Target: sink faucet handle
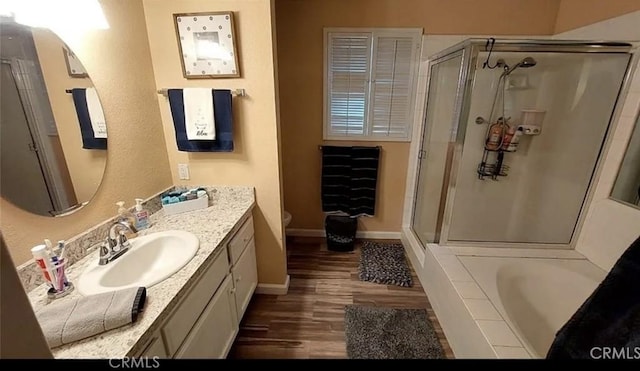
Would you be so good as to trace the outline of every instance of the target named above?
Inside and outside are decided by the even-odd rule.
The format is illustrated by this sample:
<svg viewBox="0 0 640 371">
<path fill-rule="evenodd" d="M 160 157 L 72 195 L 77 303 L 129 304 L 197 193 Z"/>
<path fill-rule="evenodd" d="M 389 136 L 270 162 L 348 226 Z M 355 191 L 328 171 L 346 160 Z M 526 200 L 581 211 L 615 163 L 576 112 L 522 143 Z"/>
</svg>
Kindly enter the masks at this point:
<svg viewBox="0 0 640 371">
<path fill-rule="evenodd" d="M 118 242 L 122 249 L 122 247 L 128 247 L 130 244 L 126 236 L 124 231 L 121 230 L 119 231 Z M 133 228 L 134 230 L 136 229 L 134 228 Z"/>
<path fill-rule="evenodd" d="M 99 261 L 99 265 L 104 265 L 108 263 L 110 258 L 112 249 L 111 243 L 112 242 L 108 239 L 101 244 L 100 243 L 99 249 L 100 253 L 99 254 L 100 258 Z"/>
</svg>

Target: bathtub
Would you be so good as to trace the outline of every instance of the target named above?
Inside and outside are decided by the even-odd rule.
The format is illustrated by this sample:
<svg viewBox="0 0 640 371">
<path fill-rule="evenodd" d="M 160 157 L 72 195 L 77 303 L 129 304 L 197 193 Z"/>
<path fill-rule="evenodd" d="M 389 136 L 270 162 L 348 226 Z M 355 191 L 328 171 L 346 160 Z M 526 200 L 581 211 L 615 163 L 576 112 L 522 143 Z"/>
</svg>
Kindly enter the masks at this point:
<svg viewBox="0 0 640 371">
<path fill-rule="evenodd" d="M 410 261 L 416 271 L 456 358 L 544 358 L 556 333 L 605 277 L 606 272 L 593 264 L 575 250 L 454 247 L 443 247 L 436 244 L 428 244 L 425 250 L 415 248 L 414 241 L 403 236 L 403 241 Z"/>
<path fill-rule="evenodd" d="M 488 298 L 491 303 L 519 340 L 530 355 L 537 358 L 545 356 L 552 343 L 556 333 L 594 290 L 604 277 L 606 273 L 586 259 L 565 259 L 543 258 L 457 256 L 463 265 Z"/>
</svg>

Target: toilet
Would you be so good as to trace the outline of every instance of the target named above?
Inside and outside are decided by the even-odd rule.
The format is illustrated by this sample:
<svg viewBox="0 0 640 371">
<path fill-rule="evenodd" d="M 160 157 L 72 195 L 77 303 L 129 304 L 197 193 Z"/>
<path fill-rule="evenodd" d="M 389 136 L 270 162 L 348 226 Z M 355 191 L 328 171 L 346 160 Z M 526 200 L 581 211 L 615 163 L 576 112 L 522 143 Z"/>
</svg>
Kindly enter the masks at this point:
<svg viewBox="0 0 640 371">
<path fill-rule="evenodd" d="M 292 216 L 289 212 L 285 211 L 284 212 L 283 220 L 284 222 L 284 227 L 286 228 L 290 223 L 291 222 Z"/>
</svg>

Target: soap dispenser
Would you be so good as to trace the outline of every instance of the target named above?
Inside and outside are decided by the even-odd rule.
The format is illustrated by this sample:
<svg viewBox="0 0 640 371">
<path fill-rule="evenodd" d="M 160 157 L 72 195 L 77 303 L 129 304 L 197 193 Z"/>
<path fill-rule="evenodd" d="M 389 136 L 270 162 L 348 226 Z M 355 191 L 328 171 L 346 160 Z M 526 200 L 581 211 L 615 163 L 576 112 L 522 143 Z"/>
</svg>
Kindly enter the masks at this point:
<svg viewBox="0 0 640 371">
<path fill-rule="evenodd" d="M 136 220 L 134 215 L 124 207 L 124 201 L 119 201 L 115 203 L 118 207 L 118 221 L 123 221 L 123 220 L 128 222 L 133 226 L 137 225 L 136 224 Z"/>
<path fill-rule="evenodd" d="M 149 215 L 148 211 L 144 209 L 142 205 L 143 199 L 135 198 L 136 204 L 134 215 L 135 219 L 135 226 L 137 230 L 145 229 L 149 227 Z"/>
</svg>

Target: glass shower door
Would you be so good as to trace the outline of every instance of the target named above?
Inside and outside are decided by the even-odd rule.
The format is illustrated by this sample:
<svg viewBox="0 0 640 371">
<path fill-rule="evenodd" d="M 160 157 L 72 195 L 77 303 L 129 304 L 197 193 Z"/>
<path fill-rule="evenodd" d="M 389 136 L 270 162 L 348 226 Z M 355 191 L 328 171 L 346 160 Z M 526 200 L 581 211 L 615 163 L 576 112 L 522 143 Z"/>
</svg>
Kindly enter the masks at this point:
<svg viewBox="0 0 640 371">
<path fill-rule="evenodd" d="M 475 72 L 468 117 L 460 125 L 465 132 L 463 150 L 457 170 L 455 195 L 451 201 L 451 217 L 443 231 L 444 242 L 487 242 L 543 244 L 570 244 L 595 168 L 631 56 L 623 53 L 493 52 L 491 59 L 504 59 L 508 66 L 514 66 L 528 57 L 538 62 L 529 68 L 520 68 L 506 77 L 503 98 L 498 95 L 496 114 L 489 116 L 502 69 L 484 69 L 478 64 Z M 490 126 L 500 117 L 510 118 L 508 124 L 512 130 L 523 127 L 528 129 L 526 113 L 540 112 L 544 114 L 539 131 L 520 136 L 518 147 L 514 151 L 490 149 L 487 133 L 491 134 Z M 480 169 L 487 149 L 492 150 L 486 164 L 503 164 L 498 175 L 492 177 L 482 176 Z M 479 63 L 486 59 L 486 53 L 480 52 L 478 59 Z M 482 125 L 477 124 L 479 116 L 489 122 Z M 502 152 L 503 159 L 496 156 Z"/>
<path fill-rule="evenodd" d="M 461 51 L 433 61 L 430 70 L 430 80 L 428 90 L 428 99 L 426 109 L 424 130 L 419 159 L 418 174 L 412 228 L 424 248 L 427 243 L 436 242 L 442 222 L 440 210 L 444 208 L 445 197 L 443 192 L 447 189 L 450 169 L 448 160 L 453 154 L 454 137 L 457 125 L 455 118 L 456 108 L 460 103 L 458 99 L 458 82 L 463 60 L 463 55 Z"/>
</svg>

